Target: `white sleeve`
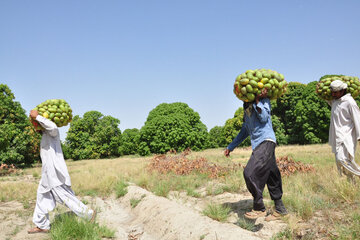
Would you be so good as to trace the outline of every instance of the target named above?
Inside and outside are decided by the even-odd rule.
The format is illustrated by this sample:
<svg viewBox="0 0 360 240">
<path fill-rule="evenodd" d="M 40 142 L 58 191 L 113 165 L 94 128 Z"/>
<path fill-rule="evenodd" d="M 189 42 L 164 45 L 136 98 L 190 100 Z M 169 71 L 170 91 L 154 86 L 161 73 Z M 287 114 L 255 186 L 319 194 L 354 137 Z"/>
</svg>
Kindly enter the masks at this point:
<svg viewBox="0 0 360 240">
<path fill-rule="evenodd" d="M 357 140 L 360 140 L 360 111 L 355 101 L 355 104 L 350 104 L 350 110 L 352 115 L 355 131 Z"/>
<path fill-rule="evenodd" d="M 55 123 L 48 119 L 39 115 L 36 118 L 36 119 L 45 130 L 46 131 L 53 137 L 57 136 L 58 132 L 58 129 Z"/>
</svg>

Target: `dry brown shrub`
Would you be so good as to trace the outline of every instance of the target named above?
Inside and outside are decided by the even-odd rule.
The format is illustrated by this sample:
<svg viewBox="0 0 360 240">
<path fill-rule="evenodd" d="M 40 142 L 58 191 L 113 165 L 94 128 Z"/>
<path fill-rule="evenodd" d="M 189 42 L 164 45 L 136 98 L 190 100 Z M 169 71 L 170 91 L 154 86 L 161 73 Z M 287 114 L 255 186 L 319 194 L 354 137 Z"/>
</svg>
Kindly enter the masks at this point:
<svg viewBox="0 0 360 240">
<path fill-rule="evenodd" d="M 241 164 L 234 164 L 226 166 L 222 166 L 213 163 L 209 163 L 207 159 L 203 157 L 192 159 L 185 157 L 190 154 L 191 150 L 188 149 L 178 155 L 175 155 L 176 152 L 172 152 L 167 154 L 159 155 L 154 156 L 150 163 L 148 167 L 149 171 L 156 171 L 162 174 L 170 173 L 171 172 L 177 175 L 188 175 L 193 172 L 199 172 L 197 173 L 207 174 L 211 178 L 216 178 L 227 175 L 229 172 L 238 170 L 241 166 Z"/>
<path fill-rule="evenodd" d="M 9 165 L 5 164 L 1 164 L 0 167 L 0 176 L 9 175 L 7 174 L 16 173 L 18 171 L 13 164 Z"/>
<path fill-rule="evenodd" d="M 295 173 L 296 172 L 301 172 L 305 173 L 310 172 L 314 172 L 315 170 L 316 169 L 312 166 L 308 164 L 305 164 L 301 162 L 297 161 L 297 162 L 292 159 L 291 157 L 287 156 L 281 156 L 276 159 L 277 165 L 282 175 L 284 175 L 288 176 Z"/>
</svg>

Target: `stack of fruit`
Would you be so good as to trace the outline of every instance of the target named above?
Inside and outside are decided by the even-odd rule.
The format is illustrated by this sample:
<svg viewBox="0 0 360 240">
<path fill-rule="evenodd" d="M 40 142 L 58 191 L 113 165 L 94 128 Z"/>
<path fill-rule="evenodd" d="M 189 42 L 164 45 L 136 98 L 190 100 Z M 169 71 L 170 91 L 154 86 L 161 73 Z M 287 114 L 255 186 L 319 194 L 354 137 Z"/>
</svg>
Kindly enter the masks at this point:
<svg viewBox="0 0 360 240">
<path fill-rule="evenodd" d="M 287 83 L 285 80 L 283 75 L 275 71 L 268 69 L 257 69 L 253 70 L 247 70 L 246 72 L 239 75 L 236 78 L 234 86 L 234 92 L 237 97 L 241 100 L 247 102 L 251 102 L 255 100 L 256 95 L 260 94 L 263 89 L 264 88 L 268 89 L 268 97 L 272 100 L 280 97 L 286 90 Z"/>
<path fill-rule="evenodd" d="M 347 92 L 351 94 L 353 98 L 356 98 L 360 93 L 360 82 L 358 77 L 347 76 L 341 75 L 326 75 L 322 77 L 321 77 L 316 87 L 316 91 L 319 97 L 325 100 L 332 100 L 330 85 L 332 81 L 338 80 L 342 81 L 348 85 L 347 90 Z"/>
<path fill-rule="evenodd" d="M 66 126 L 72 119 L 72 110 L 69 105 L 65 100 L 61 99 L 50 99 L 40 104 L 33 109 L 37 110 L 39 114 L 40 115 L 52 121 L 59 127 Z"/>
</svg>

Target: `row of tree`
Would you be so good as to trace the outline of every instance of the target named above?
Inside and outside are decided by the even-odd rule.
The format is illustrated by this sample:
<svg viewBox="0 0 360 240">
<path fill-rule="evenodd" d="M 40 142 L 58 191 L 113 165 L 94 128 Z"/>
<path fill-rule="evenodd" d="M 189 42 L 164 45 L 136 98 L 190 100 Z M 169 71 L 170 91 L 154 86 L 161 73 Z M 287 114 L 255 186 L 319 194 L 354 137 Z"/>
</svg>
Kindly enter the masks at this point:
<svg viewBox="0 0 360 240">
<path fill-rule="evenodd" d="M 184 103 L 178 102 L 176 103 L 163 103 L 151 110 L 142 129 L 127 129 L 122 132 L 119 128 L 120 120 L 110 116 L 105 116 L 97 111 L 86 112 L 82 117 L 74 115 L 65 141 L 62 145 L 65 158 L 70 158 L 76 160 L 82 159 L 109 158 L 132 154 L 147 155 L 153 153 L 164 153 L 170 150 L 182 151 L 188 147 L 196 151 L 211 148 L 226 147 L 239 132 L 243 123 L 244 112 L 242 106 L 237 110 L 232 118 L 228 119 L 223 126 L 216 126 L 208 131 L 206 126 L 201 122 L 199 114 Z M 290 144 L 304 144 L 323 143 L 327 142 L 330 117 L 330 106 L 315 94 L 316 82 L 305 84 L 290 82 L 287 93 L 280 98 L 271 102 L 272 106 L 272 121 L 277 140 L 279 145 Z M 34 131 L 20 103 L 16 102 L 11 90 L 5 85 L 0 84 L 0 163 L 15 164 L 19 166 L 31 164 L 39 160 L 39 144 L 41 136 Z M 246 139 L 241 146 L 250 146 L 250 140 Z M 356 99 L 359 105 L 359 99 Z"/>
</svg>

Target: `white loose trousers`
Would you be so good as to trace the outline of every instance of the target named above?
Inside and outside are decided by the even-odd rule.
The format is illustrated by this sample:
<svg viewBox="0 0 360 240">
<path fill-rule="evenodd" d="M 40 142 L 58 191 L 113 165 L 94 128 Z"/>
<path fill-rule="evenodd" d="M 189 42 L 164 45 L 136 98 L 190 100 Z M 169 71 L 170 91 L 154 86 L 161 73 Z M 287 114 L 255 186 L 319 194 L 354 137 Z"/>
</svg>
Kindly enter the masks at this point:
<svg viewBox="0 0 360 240">
<path fill-rule="evenodd" d="M 360 176 L 360 168 L 358 164 L 356 163 L 354 158 L 349 152 L 343 143 L 339 147 L 338 145 L 336 151 L 335 155 L 337 168 L 340 175 L 342 175 L 343 172 L 346 174 L 344 175 L 348 175 L 346 171 L 344 171 L 343 170 L 343 168 L 355 175 Z"/>
<path fill-rule="evenodd" d="M 42 192 L 39 186 L 37 193 L 37 198 L 36 205 L 33 216 L 33 221 L 36 226 L 42 229 L 50 229 L 49 211 L 52 211 L 55 207 L 57 202 L 65 205 L 77 215 L 80 217 L 90 220 L 93 214 L 93 210 L 89 208 L 80 201 L 75 195 L 70 186 L 64 184 L 53 188 L 47 192 Z"/>
</svg>

